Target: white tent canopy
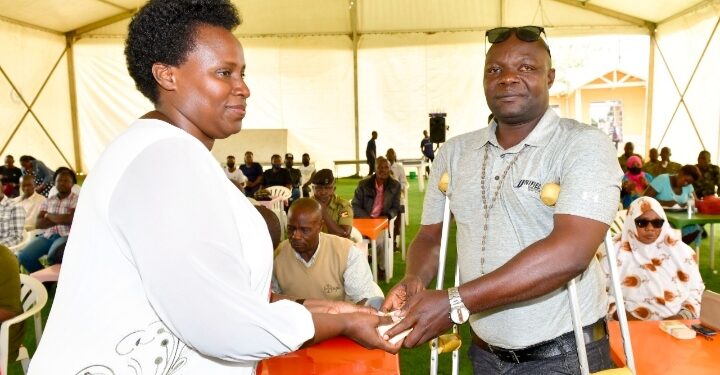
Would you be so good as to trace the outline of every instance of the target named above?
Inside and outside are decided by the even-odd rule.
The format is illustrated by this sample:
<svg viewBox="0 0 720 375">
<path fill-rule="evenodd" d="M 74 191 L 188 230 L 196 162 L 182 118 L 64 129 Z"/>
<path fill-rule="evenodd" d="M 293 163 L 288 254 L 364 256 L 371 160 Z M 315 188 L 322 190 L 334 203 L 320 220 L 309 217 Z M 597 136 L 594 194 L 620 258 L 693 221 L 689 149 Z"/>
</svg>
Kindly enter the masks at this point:
<svg viewBox="0 0 720 375">
<path fill-rule="evenodd" d="M 488 113 L 482 89 L 482 66 L 484 62 L 484 31 L 497 25 L 544 25 L 559 74 L 558 91 L 563 80 L 573 85 L 572 63 L 607 68 L 610 63 L 648 81 L 647 128 L 638 151 L 667 145 L 673 149 L 673 160 L 693 164 L 699 149 L 711 150 L 715 162 L 720 151 L 720 75 L 714 67 L 720 60 L 720 40 L 717 31 L 720 14 L 720 0 L 308 0 L 235 0 L 244 22 L 235 32 L 245 48 L 251 97 L 242 133 L 216 144 L 214 152 L 221 160 L 228 152 L 239 156 L 246 150 L 255 150 L 258 161 L 267 162 L 266 152 L 310 153 L 319 167 L 331 167 L 334 160 L 363 158 L 363 147 L 373 129 L 379 131 L 378 151 L 394 146 L 400 158 L 419 158 L 419 142 L 429 112 L 447 111 L 451 137 L 484 126 Z M 133 120 L 153 107 L 136 91 L 124 65 L 123 40 L 130 17 L 143 0 L 0 0 L 0 119 L 0 154 L 31 154 L 53 167 L 68 165 L 80 171 L 89 171 L 107 143 Z M 271 132 L 288 135 L 281 141 L 257 142 Z M 579 50 L 575 45 L 603 44 L 604 48 Z M 608 49 L 626 57 L 608 56 Z"/>
</svg>

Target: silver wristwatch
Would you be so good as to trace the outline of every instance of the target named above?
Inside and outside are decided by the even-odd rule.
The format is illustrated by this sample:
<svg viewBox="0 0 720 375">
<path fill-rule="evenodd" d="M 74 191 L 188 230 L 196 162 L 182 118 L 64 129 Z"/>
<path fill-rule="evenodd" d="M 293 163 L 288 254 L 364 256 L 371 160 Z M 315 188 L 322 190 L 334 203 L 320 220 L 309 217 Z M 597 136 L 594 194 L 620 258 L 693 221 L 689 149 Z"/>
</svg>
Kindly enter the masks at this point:
<svg viewBox="0 0 720 375">
<path fill-rule="evenodd" d="M 448 295 L 450 306 L 450 317 L 453 322 L 457 324 L 463 324 L 469 319 L 470 313 L 469 311 L 463 302 L 457 287 L 452 287 L 448 289 Z"/>
</svg>

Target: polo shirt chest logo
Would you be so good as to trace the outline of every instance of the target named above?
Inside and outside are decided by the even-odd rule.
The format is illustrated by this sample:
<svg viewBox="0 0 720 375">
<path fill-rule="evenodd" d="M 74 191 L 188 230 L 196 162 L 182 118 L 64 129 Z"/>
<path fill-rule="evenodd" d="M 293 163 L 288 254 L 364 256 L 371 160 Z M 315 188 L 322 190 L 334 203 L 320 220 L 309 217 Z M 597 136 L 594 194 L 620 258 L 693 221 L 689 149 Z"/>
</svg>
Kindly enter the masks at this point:
<svg viewBox="0 0 720 375">
<path fill-rule="evenodd" d="M 514 186 L 515 189 L 521 189 L 526 186 L 527 191 L 533 193 L 540 193 L 542 185 L 538 182 L 526 179 L 522 179 L 516 184 Z"/>
<path fill-rule="evenodd" d="M 323 293 L 326 295 L 332 295 L 337 294 L 340 292 L 341 288 L 340 286 L 335 286 L 328 284 L 326 284 L 323 288 Z"/>
</svg>

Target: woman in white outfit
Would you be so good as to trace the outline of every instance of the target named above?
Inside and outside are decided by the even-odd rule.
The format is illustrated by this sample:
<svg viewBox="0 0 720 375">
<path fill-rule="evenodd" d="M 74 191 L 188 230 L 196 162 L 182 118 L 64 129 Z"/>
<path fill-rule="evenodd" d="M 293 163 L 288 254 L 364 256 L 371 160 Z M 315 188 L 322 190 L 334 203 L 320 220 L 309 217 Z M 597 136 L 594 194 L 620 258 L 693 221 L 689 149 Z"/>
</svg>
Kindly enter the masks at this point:
<svg viewBox="0 0 720 375">
<path fill-rule="evenodd" d="M 239 132 L 250 92 L 244 81 L 245 62 L 242 47 L 230 31 L 240 23 L 237 12 L 229 0 L 152 0 L 138 12 L 131 23 L 125 50 L 129 71 L 139 90 L 155 104 L 155 110 L 147 113 L 110 144 L 88 176 L 75 214 L 72 232 L 67 245 L 60 282 L 43 339 L 33 359 L 29 374 L 253 374 L 257 361 L 292 351 L 339 334 L 348 336 L 365 346 L 396 352 L 400 347 L 388 344 L 377 333 L 375 327 L 390 320 L 349 304 L 284 299 L 270 294 L 272 245 L 265 223 L 254 207 L 237 191 L 209 152 L 214 142 Z"/>
</svg>

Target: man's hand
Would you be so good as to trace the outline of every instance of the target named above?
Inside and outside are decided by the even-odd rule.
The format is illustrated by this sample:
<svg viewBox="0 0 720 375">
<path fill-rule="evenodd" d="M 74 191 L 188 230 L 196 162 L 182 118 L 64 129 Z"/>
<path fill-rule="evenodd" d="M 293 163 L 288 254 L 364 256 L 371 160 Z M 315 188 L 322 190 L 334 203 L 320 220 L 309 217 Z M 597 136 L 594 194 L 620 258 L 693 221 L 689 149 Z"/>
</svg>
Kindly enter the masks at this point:
<svg viewBox="0 0 720 375">
<path fill-rule="evenodd" d="M 375 314 L 370 315 L 361 313 L 348 314 L 346 318 L 346 324 L 343 335 L 351 339 L 367 349 L 381 349 L 394 354 L 400 350 L 402 342 L 393 345 L 382 338 L 377 330 L 378 325 L 385 325 L 393 323 L 392 318 L 388 316 L 379 316 Z"/>
<path fill-rule="evenodd" d="M 389 291 L 381 308 L 381 311 L 386 312 L 394 311 L 403 308 L 407 301 L 416 294 L 425 290 L 425 286 L 420 277 L 412 275 L 407 275 Z"/>
<path fill-rule="evenodd" d="M 445 332 L 453 325 L 449 315 L 450 307 L 447 290 L 428 290 L 419 293 L 410 298 L 401 311 L 400 316 L 404 316 L 404 319 L 388 331 L 386 335 L 388 339 L 412 327 L 413 331 L 404 339 L 403 346 L 409 348 L 415 347 L 425 343 Z"/>
<path fill-rule="evenodd" d="M 338 314 L 346 314 L 359 313 L 373 315 L 377 315 L 377 311 L 370 307 L 358 305 L 342 301 L 320 300 L 313 299 L 311 300 L 306 300 L 303 304 L 310 312 L 315 313 Z"/>
</svg>

